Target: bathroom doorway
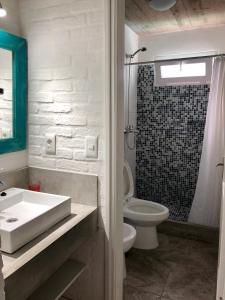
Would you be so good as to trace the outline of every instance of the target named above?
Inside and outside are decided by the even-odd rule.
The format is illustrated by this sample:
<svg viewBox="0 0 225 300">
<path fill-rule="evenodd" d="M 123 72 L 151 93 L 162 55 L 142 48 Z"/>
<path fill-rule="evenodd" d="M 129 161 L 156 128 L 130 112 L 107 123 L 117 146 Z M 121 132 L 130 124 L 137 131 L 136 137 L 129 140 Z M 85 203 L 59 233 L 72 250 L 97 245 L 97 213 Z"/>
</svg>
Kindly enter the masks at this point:
<svg viewBox="0 0 225 300">
<path fill-rule="evenodd" d="M 162 1 L 146 1 L 126 0 L 124 76 L 125 87 L 124 114 L 124 146 L 125 158 L 131 167 L 134 184 L 134 197 L 163 205 L 170 210 L 169 220 L 158 226 L 159 240 L 159 247 L 153 250 L 132 249 L 127 254 L 127 276 L 124 287 L 124 299 L 176 299 L 183 300 L 216 299 L 216 292 L 220 212 L 224 150 L 213 148 L 209 151 L 219 151 L 219 154 L 210 166 L 210 159 L 206 160 L 208 154 L 205 145 L 216 144 L 207 135 L 208 120 L 213 123 L 208 112 L 211 98 L 213 65 L 216 74 L 215 64 L 224 59 L 225 45 L 220 43 L 221 37 L 225 32 L 220 11 L 225 11 L 225 6 L 217 6 L 209 3 L 207 8 L 202 1 L 166 1 L 167 7 L 163 6 Z M 221 24 L 219 29 L 209 15 L 212 10 Z M 200 16 L 203 11 L 209 26 L 206 26 Z M 214 174 L 211 178 L 207 172 L 207 165 Z M 198 24 L 193 25 L 196 15 L 200 18 Z M 217 191 L 212 193 L 213 181 Z M 161 281 L 161 287 L 156 285 Z M 133 222 L 134 227 L 138 225 Z"/>
</svg>

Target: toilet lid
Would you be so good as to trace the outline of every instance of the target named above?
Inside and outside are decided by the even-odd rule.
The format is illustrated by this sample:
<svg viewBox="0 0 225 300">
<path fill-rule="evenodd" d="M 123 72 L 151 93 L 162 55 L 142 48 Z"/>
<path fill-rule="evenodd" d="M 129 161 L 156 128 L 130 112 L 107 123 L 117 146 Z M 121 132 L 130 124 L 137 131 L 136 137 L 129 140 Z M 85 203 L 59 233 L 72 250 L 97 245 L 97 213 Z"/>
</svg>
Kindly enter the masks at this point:
<svg viewBox="0 0 225 300">
<path fill-rule="evenodd" d="M 124 163 L 123 178 L 124 176 L 124 199 L 127 200 L 132 197 L 134 196 L 134 183 L 131 169 L 129 164 L 128 161 L 125 160 Z"/>
</svg>

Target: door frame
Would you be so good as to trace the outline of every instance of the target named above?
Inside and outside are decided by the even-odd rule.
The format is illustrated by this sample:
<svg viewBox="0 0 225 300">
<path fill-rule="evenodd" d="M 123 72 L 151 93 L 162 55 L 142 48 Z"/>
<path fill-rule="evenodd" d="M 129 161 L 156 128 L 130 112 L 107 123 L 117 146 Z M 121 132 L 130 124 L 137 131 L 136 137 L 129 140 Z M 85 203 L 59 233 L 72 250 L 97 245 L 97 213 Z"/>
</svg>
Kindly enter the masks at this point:
<svg viewBox="0 0 225 300">
<path fill-rule="evenodd" d="M 106 142 L 105 175 L 106 201 L 107 205 L 106 210 L 106 219 L 109 220 L 106 230 L 107 237 L 106 240 L 106 283 L 105 298 L 109 300 L 122 300 L 123 294 L 123 175 L 124 153 L 124 136 L 123 132 L 124 128 L 124 35 L 125 13 L 125 0 L 108 0 L 106 6 L 106 80 L 108 83 L 106 86 L 106 95 L 105 116 L 105 132 Z"/>
<path fill-rule="evenodd" d="M 106 284 L 105 299 L 112 300 L 122 300 L 123 294 L 123 243 L 122 239 L 123 227 L 123 175 L 124 153 L 124 59 L 124 36 L 125 14 L 125 0 L 108 0 L 106 6 L 107 11 L 106 16 L 107 20 L 106 49 L 106 60 L 107 70 L 106 74 L 108 85 L 106 88 L 108 94 L 106 98 L 107 99 L 105 107 L 106 128 L 105 132 L 106 140 L 106 166 L 105 164 L 107 206 L 106 210 L 107 224 L 106 267 Z M 224 270 L 218 269 L 217 296 L 216 300 L 220 300 L 222 294 L 225 298 L 225 287 L 224 278 L 225 266 Z M 219 248 L 220 252 L 225 249 L 225 233 L 225 211 L 222 204 L 221 211 L 220 244 Z M 225 200 L 225 180 L 223 183 L 223 197 Z M 225 257 L 224 259 L 224 267 L 225 265 Z"/>
</svg>

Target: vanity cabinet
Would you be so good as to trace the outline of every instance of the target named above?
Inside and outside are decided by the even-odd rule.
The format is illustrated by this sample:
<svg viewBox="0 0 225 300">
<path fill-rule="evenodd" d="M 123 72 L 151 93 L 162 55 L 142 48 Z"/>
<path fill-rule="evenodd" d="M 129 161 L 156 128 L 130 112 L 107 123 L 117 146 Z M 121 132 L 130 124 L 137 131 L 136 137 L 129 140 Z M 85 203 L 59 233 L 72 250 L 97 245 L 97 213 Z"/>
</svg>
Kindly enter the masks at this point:
<svg viewBox="0 0 225 300">
<path fill-rule="evenodd" d="M 51 294 L 46 292 L 46 298 L 40 300 L 50 300 L 59 299 L 69 286 L 74 283 L 79 276 L 88 266 L 88 262 L 76 260 L 76 251 L 79 249 L 93 237 L 97 234 L 97 209 L 88 216 L 73 228 L 63 235 L 39 254 L 32 259 L 22 267 L 5 279 L 6 300 L 36 300 L 38 295 L 43 295 L 43 291 L 47 286 L 52 288 Z M 59 281 L 60 276 L 62 276 L 62 280 Z M 53 281 L 55 281 L 55 288 L 54 286 Z M 66 280 L 65 277 L 69 277 Z"/>
</svg>

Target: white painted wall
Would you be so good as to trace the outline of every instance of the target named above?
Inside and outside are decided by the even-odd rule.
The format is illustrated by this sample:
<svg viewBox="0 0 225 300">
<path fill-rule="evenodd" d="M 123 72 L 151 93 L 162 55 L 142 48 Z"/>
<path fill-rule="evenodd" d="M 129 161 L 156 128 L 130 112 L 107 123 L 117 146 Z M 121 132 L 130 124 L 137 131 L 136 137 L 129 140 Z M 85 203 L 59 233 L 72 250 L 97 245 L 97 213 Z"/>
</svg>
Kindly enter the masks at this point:
<svg viewBox="0 0 225 300">
<path fill-rule="evenodd" d="M 219 53 L 225 53 L 225 39 L 223 38 L 225 35 L 225 26 L 221 26 L 219 27 L 209 28 L 179 32 L 158 35 L 146 36 L 140 36 L 139 43 L 139 47 L 146 46 L 149 50 L 139 55 L 139 61 L 145 61 L 157 59 L 162 58 L 169 58 L 187 56 L 203 55 Z"/>
<path fill-rule="evenodd" d="M 7 31 L 13 34 L 19 35 L 21 34 L 21 30 L 19 17 L 18 10 L 18 0 L 3 0 L 1 2 L 3 6 L 7 11 L 7 16 L 4 18 L 0 18 L 0 29 L 6 30 Z M 7 171 L 25 167 L 27 164 L 27 151 L 20 151 L 18 152 L 12 153 L 10 154 L 0 155 L 0 174 L 1 172 L 2 171 Z"/>
<path fill-rule="evenodd" d="M 3 18 L 0 18 L 0 28 L 11 33 L 16 35 L 20 35 L 21 31 L 19 16 L 18 11 L 18 0 L 1 0 L 1 2 L 3 6 L 7 11 L 7 16 Z"/>
<path fill-rule="evenodd" d="M 105 56 L 104 31 L 105 27 L 104 12 L 104 0 L 89 0 L 85 1 L 75 0 L 46 0 L 42 1 L 32 0 L 20 0 L 20 7 L 21 21 L 23 35 L 27 38 L 29 50 L 29 91 L 28 95 L 29 109 L 29 166 L 71 170 L 71 171 L 97 174 L 100 179 L 100 187 L 99 204 L 102 208 L 102 214 L 104 219 L 103 173 L 104 116 L 105 86 L 104 80 Z M 99 151 L 97 159 L 86 159 L 85 154 L 85 140 L 86 136 L 97 136 L 99 141 Z M 46 133 L 56 133 L 56 155 L 47 155 L 45 149 Z"/>
<path fill-rule="evenodd" d="M 130 124 L 136 127 L 137 123 L 137 66 L 131 66 L 130 79 L 130 111 L 129 115 L 130 119 Z M 129 163 L 131 167 L 134 180 L 134 184 L 136 179 L 136 150 L 129 150 L 127 143 L 133 146 L 134 141 L 134 137 L 132 133 L 128 136 L 125 135 L 125 158 Z M 133 31 L 125 24 L 125 55 L 134 53 L 138 48 L 139 40 L 137 34 Z M 125 97 L 124 110 L 125 116 L 124 115 L 125 124 L 125 128 L 128 123 L 128 83 L 129 67 L 125 65 Z M 132 61 L 134 62 L 138 60 L 138 54 Z M 129 59 L 125 57 L 125 62 L 129 62 Z M 127 141 L 126 139 L 127 136 Z"/>
</svg>

